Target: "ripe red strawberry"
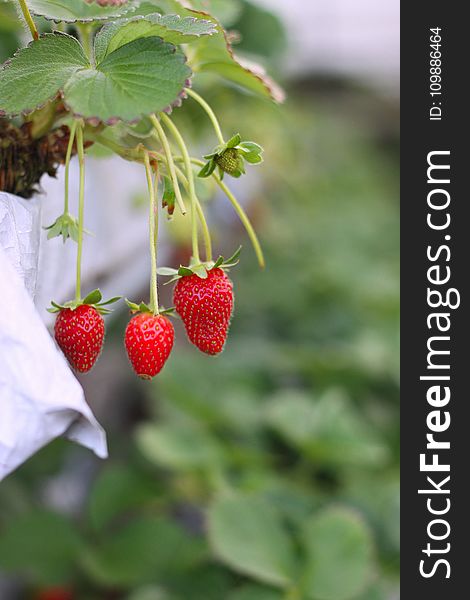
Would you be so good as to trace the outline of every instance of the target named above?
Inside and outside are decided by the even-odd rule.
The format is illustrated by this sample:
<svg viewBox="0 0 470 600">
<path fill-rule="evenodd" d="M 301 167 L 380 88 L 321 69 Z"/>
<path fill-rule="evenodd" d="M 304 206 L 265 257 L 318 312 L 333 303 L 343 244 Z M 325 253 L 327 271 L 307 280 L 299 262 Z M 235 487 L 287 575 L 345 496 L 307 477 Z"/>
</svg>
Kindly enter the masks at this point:
<svg viewBox="0 0 470 600">
<path fill-rule="evenodd" d="M 182 319 L 188 336 L 191 342 L 198 347 L 201 351 L 211 355 L 219 354 L 223 349 L 226 340 L 234 303 L 233 288 L 232 282 L 223 270 L 219 268 L 215 268 L 208 271 L 208 276 L 205 280 L 195 274 L 181 277 L 176 284 L 174 291 L 174 302 L 176 310 Z"/>
<path fill-rule="evenodd" d="M 148 312 L 140 313 L 133 317 L 126 328 L 125 337 L 125 345 L 128 356 L 134 370 L 139 377 L 150 380 L 160 372 L 164 366 L 171 352 L 174 341 L 174 329 L 169 319 L 162 315 L 154 315 Z"/>
<path fill-rule="evenodd" d="M 81 304 L 76 309 L 62 308 L 58 314 L 55 325 L 55 339 L 71 365 L 78 372 L 85 373 L 91 370 L 100 354 L 103 344 L 105 331 L 103 318 L 95 307 L 85 304 Z"/>
<path fill-rule="evenodd" d="M 36 597 L 36 600 L 73 600 L 74 595 L 72 589 L 65 587 L 55 587 L 53 588 L 45 588 L 39 592 Z"/>
</svg>

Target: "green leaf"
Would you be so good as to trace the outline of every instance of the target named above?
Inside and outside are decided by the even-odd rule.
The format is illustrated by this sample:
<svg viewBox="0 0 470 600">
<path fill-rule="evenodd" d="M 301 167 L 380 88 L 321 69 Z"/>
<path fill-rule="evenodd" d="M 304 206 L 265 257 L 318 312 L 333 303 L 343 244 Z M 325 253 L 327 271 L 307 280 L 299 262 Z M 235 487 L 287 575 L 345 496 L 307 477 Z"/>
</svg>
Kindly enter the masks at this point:
<svg viewBox="0 0 470 600">
<path fill-rule="evenodd" d="M 216 556 L 223 562 L 236 571 L 277 587 L 287 587 L 291 582 L 294 559 L 294 552 L 291 539 L 284 528 L 280 517 L 273 507 L 261 498 L 240 495 L 220 498 L 209 508 L 208 521 L 210 543 Z"/>
<path fill-rule="evenodd" d="M 27 4 L 31 12 L 35 15 L 58 22 L 83 22 L 100 21 L 118 17 L 135 10 L 138 2 L 130 0 L 125 4 L 121 6 L 100 7 L 96 2 L 88 3 L 84 0 L 28 0 Z"/>
<path fill-rule="evenodd" d="M 190 17 L 183 18 L 178 15 L 162 15 L 155 13 L 145 17 L 141 16 L 105 25 L 97 35 L 95 39 L 95 54 L 97 62 L 101 62 L 106 56 L 120 47 L 137 39 L 156 36 L 160 37 L 165 41 L 176 45 L 194 41 L 205 35 L 210 35 L 216 32 L 215 25 L 209 21 Z"/>
<path fill-rule="evenodd" d="M 181 469 L 208 468 L 219 463 L 221 459 L 221 450 L 215 440 L 205 431 L 195 426 L 166 424 L 168 425 L 144 425 L 138 430 L 137 441 L 139 449 L 146 458 L 156 464 L 174 469 Z"/>
<path fill-rule="evenodd" d="M 241 588 L 230 594 L 227 600 L 282 600 L 283 596 L 277 591 L 268 588 L 255 585 L 246 585 Z"/>
<path fill-rule="evenodd" d="M 7 521 L 0 537 L 0 570 L 6 572 L 33 578 L 35 582 L 50 585 L 68 583 L 75 570 L 77 556 L 82 546 L 82 541 L 68 520 L 58 514 L 42 511 L 36 511 Z"/>
<path fill-rule="evenodd" d="M 107 535 L 106 539 L 83 556 L 82 564 L 91 578 L 100 584 L 111 586 L 131 586 L 157 580 L 160 577 L 189 568 L 200 559 L 203 548 L 200 541 L 191 539 L 179 526 L 164 518 L 142 517 L 131 522 Z"/>
<path fill-rule="evenodd" d="M 10 61 L 6 62 L 0 71 L 0 111 L 10 115 L 33 112 L 38 107 L 44 105 L 47 101 L 56 96 L 70 78 L 79 71 L 89 68 L 89 63 L 78 41 L 71 36 L 60 33 L 46 34 L 25 48 L 19 50 Z"/>
<path fill-rule="evenodd" d="M 88 511 L 90 520 L 94 528 L 101 529 L 107 525 L 124 512 L 134 508 L 142 508 L 146 503 L 150 503 L 154 500 L 157 493 L 156 485 L 135 472 L 132 468 L 119 465 L 115 465 L 104 469 L 100 476 L 96 481 L 90 495 Z"/>
<path fill-rule="evenodd" d="M 102 295 L 99 289 L 95 289 L 86 296 L 83 300 L 83 304 L 91 304 L 89 305 L 97 304 L 101 301 L 102 297 Z"/>
<path fill-rule="evenodd" d="M 66 102 L 75 113 L 90 118 L 94 117 L 105 122 L 113 122 L 116 118 L 128 121 L 136 120 L 143 116 L 163 110 L 178 100 L 192 72 L 185 63 L 185 56 L 172 45 L 164 43 L 160 38 L 151 37 L 133 41 L 110 54 L 94 69 L 78 71 L 67 83 L 64 90 Z"/>
<path fill-rule="evenodd" d="M 22 50 L 0 71 L 0 111 L 10 114 L 29 113 L 56 95 L 59 91 L 63 91 L 64 101 L 75 114 L 85 118 L 111 123 L 117 120 L 132 121 L 149 114 L 163 110 L 179 100 L 191 71 L 185 63 L 185 56 L 172 45 L 164 43 L 160 38 L 154 37 L 136 40 L 110 54 L 96 67 L 91 66 L 80 45 L 73 37 L 59 33 L 45 35 Z"/>
<path fill-rule="evenodd" d="M 385 445 L 354 411 L 350 401 L 339 392 L 333 390 L 324 395 L 320 400 L 316 400 L 301 392 L 283 392 L 275 395 L 268 404 L 266 410 L 266 422 L 289 443 L 303 451 L 306 456 L 316 461 L 320 460 L 325 464 L 344 466 L 355 465 L 383 465 L 388 457 L 388 451 Z"/>
<path fill-rule="evenodd" d="M 209 37 L 203 37 L 195 48 L 195 52 L 190 63 L 195 71 L 216 73 L 228 80 L 235 83 L 245 89 L 262 97 L 271 99 L 277 102 L 284 102 L 285 94 L 281 87 L 271 78 L 267 74 L 263 67 L 255 63 L 240 58 L 235 55 L 226 33 L 217 19 L 205 13 L 186 8 L 177 0 L 162 0 L 157 3 L 168 13 L 176 13 L 182 16 L 190 16 L 209 20 L 217 26 L 217 34 Z"/>
<path fill-rule="evenodd" d="M 307 558 L 306 570 L 304 574 L 305 590 L 309 598 L 313 600 L 351 600 L 366 588 L 374 574 L 373 544 L 370 532 L 361 518 L 350 510 L 339 508 L 333 508 L 312 517 L 305 525 L 304 532 L 304 542 Z"/>
</svg>

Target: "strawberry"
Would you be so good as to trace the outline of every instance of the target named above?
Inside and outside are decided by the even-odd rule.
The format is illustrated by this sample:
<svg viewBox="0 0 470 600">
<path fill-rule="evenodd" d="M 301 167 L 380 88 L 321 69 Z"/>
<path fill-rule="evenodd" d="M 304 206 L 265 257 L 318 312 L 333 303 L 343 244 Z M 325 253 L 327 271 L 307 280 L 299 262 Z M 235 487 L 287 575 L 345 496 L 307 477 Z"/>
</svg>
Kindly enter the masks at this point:
<svg viewBox="0 0 470 600">
<path fill-rule="evenodd" d="M 239 154 L 238 150 L 234 148 L 227 148 L 222 154 L 218 155 L 215 159 L 216 164 L 221 168 L 223 172 L 233 176 L 244 172 L 243 166 L 243 162 L 242 158 Z"/>
<path fill-rule="evenodd" d="M 42 590 L 35 596 L 36 600 L 73 600 L 74 595 L 72 589 L 65 587 L 52 587 L 50 588 L 45 588 Z"/>
<path fill-rule="evenodd" d="M 126 328 L 125 337 L 125 346 L 129 359 L 136 374 L 143 379 L 150 380 L 162 370 L 170 354 L 174 343 L 174 328 L 168 318 L 162 315 L 155 315 L 150 312 L 142 312 L 133 317 Z"/>
<path fill-rule="evenodd" d="M 83 304 L 74 309 L 64 308 L 58 313 L 54 329 L 56 341 L 71 365 L 78 372 L 85 373 L 91 370 L 100 354 L 103 344 L 105 331 L 103 318 L 95 307 Z"/>
<path fill-rule="evenodd" d="M 86 373 L 92 369 L 102 349 L 105 334 L 104 321 L 102 315 L 111 313 L 107 306 L 118 301 L 121 297 L 115 297 L 103 302 L 100 290 L 96 289 L 91 292 L 83 299 L 76 299 L 60 305 L 53 301 L 48 311 L 57 315 L 54 331 L 56 341 L 71 365 L 77 372 Z"/>
<path fill-rule="evenodd" d="M 196 274 L 183 276 L 178 281 L 174 290 L 174 305 L 184 324 L 190 341 L 202 351 L 210 355 L 217 355 L 222 351 L 225 344 L 232 314 L 234 301 L 232 282 L 222 268 L 213 268 L 207 271 L 207 278 L 202 278 Z"/>
</svg>

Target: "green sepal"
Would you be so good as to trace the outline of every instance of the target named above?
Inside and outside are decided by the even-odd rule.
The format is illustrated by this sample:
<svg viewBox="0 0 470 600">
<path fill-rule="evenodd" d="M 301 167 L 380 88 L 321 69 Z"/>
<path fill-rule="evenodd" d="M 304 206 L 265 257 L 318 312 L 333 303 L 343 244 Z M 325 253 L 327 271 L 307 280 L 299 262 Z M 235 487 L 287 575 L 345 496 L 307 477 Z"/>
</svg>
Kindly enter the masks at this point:
<svg viewBox="0 0 470 600">
<path fill-rule="evenodd" d="M 212 175 L 217 165 L 216 160 L 215 162 L 215 157 L 211 157 L 210 159 L 198 173 L 198 177 L 202 178 L 206 178 Z"/>
<path fill-rule="evenodd" d="M 64 244 L 69 237 L 74 241 L 78 243 L 79 232 L 79 228 L 77 219 L 68 213 L 64 213 L 56 219 L 56 221 L 50 225 L 43 228 L 48 231 L 47 239 L 52 239 L 56 237 L 62 236 Z"/>
<path fill-rule="evenodd" d="M 94 305 L 94 304 L 98 304 L 102 299 L 102 295 L 99 289 L 95 289 L 86 296 L 83 300 L 83 304 Z"/>
<path fill-rule="evenodd" d="M 97 310 L 100 314 L 105 315 L 110 314 L 112 311 L 105 307 L 120 300 L 121 296 L 114 297 L 101 303 L 102 297 L 101 291 L 99 289 L 95 289 L 84 297 L 83 299 L 69 301 L 63 304 L 59 304 L 51 300 L 51 308 L 46 309 L 51 313 L 56 313 L 62 311 L 60 310 L 69 309 L 74 310 L 80 306 L 84 305 L 91 306 Z"/>
<path fill-rule="evenodd" d="M 264 150 L 259 144 L 249 141 L 242 141 L 240 134 L 237 133 L 224 144 L 216 146 L 212 152 L 203 156 L 208 161 L 202 168 L 197 175 L 202 178 L 209 177 L 218 166 L 219 177 L 223 180 L 225 173 L 235 178 L 239 178 L 246 173 L 245 166 L 245 161 L 254 165 L 259 164 L 263 162 L 262 154 Z M 235 161 L 237 164 L 229 169 L 226 164 L 228 159 L 224 154 L 234 150 L 236 151 L 236 156 L 232 156 L 227 162 Z"/>
<path fill-rule="evenodd" d="M 173 268 L 165 267 L 159 267 L 157 270 L 157 274 L 163 276 L 174 276 L 178 274 L 178 270 Z"/>
<path fill-rule="evenodd" d="M 133 302 L 127 299 L 124 299 L 127 305 L 133 314 L 142 313 L 146 313 L 155 314 L 151 307 L 147 304 L 143 302 L 139 304 Z M 160 306 L 158 314 L 163 315 L 172 315 L 175 311 L 174 307 L 166 309 Z"/>
<path fill-rule="evenodd" d="M 181 265 L 178 270 L 166 267 L 162 267 L 158 269 L 158 274 L 172 278 L 164 284 L 167 285 L 172 283 L 183 277 L 196 275 L 202 279 L 206 279 L 210 270 L 217 268 L 227 270 L 235 266 L 239 263 L 239 259 L 242 248 L 241 245 L 229 259 L 225 259 L 223 256 L 219 256 L 215 262 L 213 261 L 195 263 L 192 259 L 188 267 Z"/>
<path fill-rule="evenodd" d="M 236 148 L 241 142 L 241 137 L 239 133 L 237 133 L 227 142 L 224 149 L 232 148 Z"/>
<path fill-rule="evenodd" d="M 168 216 L 170 217 L 173 215 L 175 207 L 176 196 L 173 183 L 170 177 L 164 175 L 164 189 L 162 199 L 162 207 L 167 209 Z"/>
</svg>

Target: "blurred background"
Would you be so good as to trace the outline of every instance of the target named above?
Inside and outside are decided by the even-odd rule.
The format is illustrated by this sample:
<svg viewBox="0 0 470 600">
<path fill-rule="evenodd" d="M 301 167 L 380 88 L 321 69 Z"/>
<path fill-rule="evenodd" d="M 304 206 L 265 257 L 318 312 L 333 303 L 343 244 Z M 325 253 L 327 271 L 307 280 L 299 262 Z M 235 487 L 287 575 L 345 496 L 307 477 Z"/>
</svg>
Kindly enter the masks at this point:
<svg viewBox="0 0 470 600">
<path fill-rule="evenodd" d="M 128 366 L 122 339 L 128 315 L 121 307 L 108 322 L 107 345 L 94 371 L 81 380 L 89 403 L 108 434 L 110 457 L 105 463 L 83 449 L 61 440 L 49 445 L 0 485 L 0 598 L 164 600 L 305 600 L 289 579 L 297 580 L 309 600 L 393 600 L 398 598 L 399 536 L 399 414 L 398 410 L 399 210 L 398 1 L 334 0 L 198 0 L 241 36 L 236 52 L 262 62 L 284 86 L 289 97 L 281 107 L 256 99 L 209 77 L 198 78 L 197 87 L 216 109 L 227 135 L 237 132 L 265 146 L 265 164 L 240 180 L 229 180 L 255 223 L 266 253 L 267 269 L 259 272 L 252 249 L 228 202 L 203 182 L 199 191 L 207 205 L 219 252 L 228 255 L 243 242 L 242 263 L 231 273 L 236 289 L 236 309 L 226 350 L 217 360 L 200 354 L 187 341 L 178 322 L 175 349 L 162 374 L 151 384 L 137 380 Z M 146 298 L 147 272 L 145 182 L 138 167 L 102 156 L 91 160 L 86 183 L 98 199 L 87 209 L 91 222 L 105 224 L 104 238 L 90 241 L 86 274 L 91 285 L 138 299 Z M 174 116 L 198 156 L 215 144 L 205 114 L 189 101 Z M 177 217 L 165 228 L 162 255 L 167 266 L 184 262 L 189 252 L 187 226 Z M 47 304 L 51 289 L 70 284 L 60 276 L 64 264 L 57 261 L 46 270 L 37 305 Z M 45 213 L 58 215 L 63 182 L 43 179 Z M 0 19 L 0 54 L 3 62 L 17 43 L 13 23 Z M 164 305 L 171 305 L 171 289 L 161 286 Z M 107 251 L 97 254 L 93 246 L 105 238 Z"/>
</svg>

